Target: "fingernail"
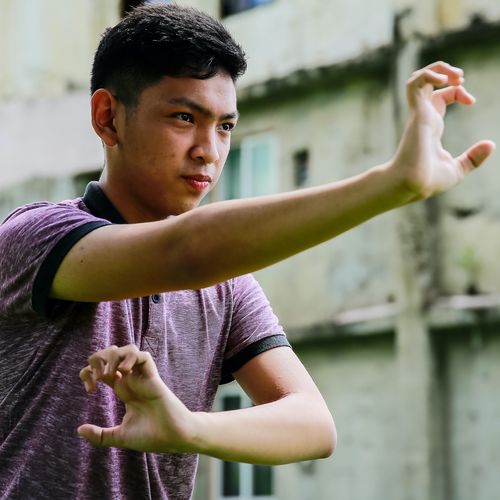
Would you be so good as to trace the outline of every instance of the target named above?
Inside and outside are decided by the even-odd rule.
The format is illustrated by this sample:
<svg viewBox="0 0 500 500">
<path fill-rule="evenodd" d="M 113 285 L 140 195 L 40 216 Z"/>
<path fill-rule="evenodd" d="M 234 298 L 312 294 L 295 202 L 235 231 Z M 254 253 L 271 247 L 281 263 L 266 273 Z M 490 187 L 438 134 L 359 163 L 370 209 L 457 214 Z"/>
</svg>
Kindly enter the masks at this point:
<svg viewBox="0 0 500 500">
<path fill-rule="evenodd" d="M 465 91 L 467 95 L 473 102 L 474 103 L 478 102 L 477 101 L 477 99 L 470 93 L 466 91 Z"/>
</svg>

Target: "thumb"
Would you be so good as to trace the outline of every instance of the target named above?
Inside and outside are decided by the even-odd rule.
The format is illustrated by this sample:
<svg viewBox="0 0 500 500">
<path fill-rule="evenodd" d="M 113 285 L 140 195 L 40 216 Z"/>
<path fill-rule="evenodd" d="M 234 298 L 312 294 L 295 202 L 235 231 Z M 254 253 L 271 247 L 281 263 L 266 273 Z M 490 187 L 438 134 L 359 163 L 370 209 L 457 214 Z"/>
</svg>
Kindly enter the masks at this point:
<svg viewBox="0 0 500 500">
<path fill-rule="evenodd" d="M 100 447 L 121 447 L 121 440 L 118 432 L 119 426 L 108 428 L 102 428 L 98 426 L 90 424 L 84 424 L 77 428 L 78 434 L 90 442 L 93 446 Z"/>
<path fill-rule="evenodd" d="M 464 153 L 456 158 L 462 168 L 464 173 L 466 174 L 478 167 L 493 153 L 496 148 L 495 142 L 485 140 L 477 143 L 472 146 Z"/>
</svg>

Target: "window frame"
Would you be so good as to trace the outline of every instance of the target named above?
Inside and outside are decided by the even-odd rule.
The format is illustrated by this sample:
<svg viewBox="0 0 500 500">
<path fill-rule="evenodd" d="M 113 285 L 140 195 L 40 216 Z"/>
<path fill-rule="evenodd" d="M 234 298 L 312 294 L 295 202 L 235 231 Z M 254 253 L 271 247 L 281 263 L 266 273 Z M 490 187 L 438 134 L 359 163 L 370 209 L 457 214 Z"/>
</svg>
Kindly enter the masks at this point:
<svg viewBox="0 0 500 500">
<path fill-rule="evenodd" d="M 236 199 L 275 194 L 279 192 L 280 188 L 279 178 L 279 143 L 278 139 L 274 133 L 266 132 L 249 135 L 243 137 L 232 145 L 232 150 L 240 150 L 239 167 L 239 183 Z M 269 155 L 267 168 L 271 169 L 266 179 L 268 187 L 263 194 L 254 190 L 253 159 L 254 152 L 258 147 L 263 145 L 267 145 L 269 151 Z M 225 196 L 224 190 L 226 181 L 224 176 L 228 177 L 223 169 L 215 194 L 215 199 L 220 201 L 230 199 Z M 225 171 L 229 166 L 226 160 Z"/>
</svg>

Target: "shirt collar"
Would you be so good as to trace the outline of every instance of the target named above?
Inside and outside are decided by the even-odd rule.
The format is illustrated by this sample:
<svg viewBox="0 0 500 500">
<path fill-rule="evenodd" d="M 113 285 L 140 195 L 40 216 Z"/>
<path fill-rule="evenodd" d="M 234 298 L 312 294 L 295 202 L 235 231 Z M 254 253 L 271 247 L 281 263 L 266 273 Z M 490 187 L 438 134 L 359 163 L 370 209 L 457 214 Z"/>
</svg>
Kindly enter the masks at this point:
<svg viewBox="0 0 500 500">
<path fill-rule="evenodd" d="M 93 215 L 97 217 L 105 219 L 116 224 L 126 224 L 127 222 L 114 206 L 96 181 L 92 181 L 87 186 L 83 197 L 83 201 Z"/>
</svg>

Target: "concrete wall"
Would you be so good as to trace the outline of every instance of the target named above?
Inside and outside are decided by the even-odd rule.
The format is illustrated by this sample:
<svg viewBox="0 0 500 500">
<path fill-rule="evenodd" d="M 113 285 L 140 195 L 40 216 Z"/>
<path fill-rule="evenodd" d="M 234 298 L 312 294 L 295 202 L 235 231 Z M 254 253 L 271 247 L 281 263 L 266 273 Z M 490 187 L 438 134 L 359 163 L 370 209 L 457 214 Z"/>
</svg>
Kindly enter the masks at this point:
<svg viewBox="0 0 500 500">
<path fill-rule="evenodd" d="M 450 462 L 448 473 L 450 477 L 449 499 L 464 500 L 474 498 L 484 500 L 495 500 L 498 496 L 498 465 L 500 461 L 500 453 L 498 445 L 500 441 L 500 428 L 499 424 L 500 402 L 494 395 L 500 379 L 500 369 L 498 363 L 500 352 L 500 341 L 498 330 L 478 325 L 473 329 L 447 334 L 442 341 L 448 348 L 448 355 L 445 362 L 446 381 L 448 385 L 447 411 L 450 417 L 448 433 L 448 442 Z"/>
<path fill-rule="evenodd" d="M 90 71 L 93 55 L 101 34 L 106 27 L 115 24 L 119 19 L 119 0 L 73 0 L 69 2 L 65 0 L 2 0 L 0 22 L 0 62 L 2 69 L 0 76 L 0 100 L 35 98 L 64 94 L 79 89 L 87 91 Z"/>
<path fill-rule="evenodd" d="M 334 459 L 275 468 L 277 500 L 355 500 L 493 500 L 497 493 L 496 471 L 500 465 L 497 449 L 500 408 L 494 396 L 500 377 L 497 367 L 500 321 L 500 268 L 497 264 L 500 205 L 496 187 L 500 180 L 496 159 L 470 176 L 465 184 L 436 200 L 372 220 L 353 232 L 257 274 L 299 354 L 317 382 L 335 416 L 339 432 L 339 447 Z M 279 141 L 279 190 L 293 189 L 293 154 L 306 148 L 310 154 L 309 186 L 338 180 L 389 159 L 396 146 L 404 116 L 404 78 L 421 62 L 441 58 L 465 67 L 468 87 L 479 100 L 473 109 L 450 108 L 444 142 L 456 155 L 475 140 L 488 137 L 500 144 L 499 107 L 497 96 L 500 6 L 496 0 L 390 0 L 362 1 L 278 0 L 223 20 L 249 54 L 249 72 L 239 87 L 242 118 L 234 137 L 235 143 L 255 133 L 272 132 Z M 25 0 L 1 0 L 0 23 L 0 127 L 0 216 L 18 204 L 37 199 L 58 200 L 76 195 L 89 172 L 97 171 L 103 155 L 89 124 L 87 83 L 91 59 L 101 31 L 119 18 L 119 0 Z M 215 461 L 201 460 L 197 499 L 206 500 L 218 466 Z M 215 0 L 194 0 L 187 2 L 217 15 L 219 3 Z"/>
<path fill-rule="evenodd" d="M 89 104 L 89 77 L 93 55 L 101 33 L 108 26 L 116 23 L 119 18 L 119 0 L 77 0 L 70 2 L 63 0 L 1 0 L 0 31 L 0 157 L 1 172 L 0 181 L 3 215 L 12 208 L 7 202 L 11 198 L 10 192 L 15 185 L 23 194 L 22 199 L 34 200 L 46 190 L 39 191 L 36 183 L 31 183 L 31 179 L 49 179 L 66 177 L 69 184 L 74 175 L 98 169 L 102 162 L 102 149 L 90 125 Z M 74 196 L 74 191 L 70 190 L 63 197 Z"/>
<path fill-rule="evenodd" d="M 498 322 L 500 282 L 497 261 L 499 211 L 497 190 L 500 180 L 495 159 L 470 176 L 462 186 L 427 203 L 375 219 L 331 242 L 256 274 L 294 342 L 295 349 L 316 380 L 336 418 L 340 444 L 333 460 L 275 468 L 277 499 L 452 500 L 470 498 L 493 499 L 497 493 L 495 474 L 500 462 L 495 446 L 500 409 L 490 397 L 500 380 L 494 361 L 500 327 Z M 342 53 L 340 65 L 332 48 L 326 60 L 320 57 L 322 42 L 331 35 L 313 15 L 315 1 L 298 9 L 299 2 L 276 3 L 226 19 L 236 36 L 248 37 L 248 54 L 274 68 L 258 68 L 271 79 L 267 84 L 251 64 L 249 77 L 242 82 L 240 105 L 243 116 L 233 140 L 266 131 L 278 136 L 280 189 L 292 189 L 292 156 L 301 149 L 310 150 L 310 185 L 337 180 L 389 159 L 397 144 L 405 114 L 404 81 L 419 64 L 442 58 L 465 68 L 467 88 L 479 99 L 473 108 L 452 107 L 448 112 L 444 145 L 456 155 L 477 140 L 488 137 L 500 144 L 499 112 L 494 83 L 498 78 L 498 6 L 496 2 L 395 2 L 384 4 L 388 30 L 378 34 L 379 45 L 357 50 L 357 59 Z M 296 9 L 297 18 L 317 23 L 318 50 L 311 59 L 324 70 L 311 70 L 300 58 L 308 43 L 284 11 Z M 266 43 L 267 29 L 259 30 L 259 40 L 252 42 L 249 35 L 256 26 L 274 26 L 282 39 L 288 29 L 287 54 L 279 43 Z M 364 29 L 355 33 L 345 49 L 370 37 L 371 29 L 382 30 L 376 19 L 362 22 Z M 208 468 L 202 460 L 199 499 L 203 498 Z M 386 61 L 385 71 L 377 71 L 377 53 Z M 406 6 L 414 9 L 393 26 Z M 266 25 L 257 22 L 267 11 Z M 388 42 L 390 56 L 380 49 Z M 400 38 L 392 39 L 393 27 Z M 497 35 L 485 36 L 491 28 Z"/>
<path fill-rule="evenodd" d="M 445 31 L 461 28 L 469 24 L 472 18 L 478 15 L 490 22 L 500 19 L 500 6 L 496 0 L 422 0 L 418 2 L 411 0 L 352 0 L 348 2 L 316 0 L 275 0 L 269 4 L 225 18 L 224 22 L 244 48 L 249 58 L 249 68 L 242 80 L 242 86 L 252 85 L 273 78 L 280 78 L 297 70 L 325 66 L 355 58 L 376 48 L 392 44 L 394 18 L 410 8 L 415 14 L 415 30 L 425 36 L 434 36 Z M 181 0 L 180 4 L 194 5 L 214 15 L 219 15 L 219 2 L 215 0 Z"/>
<path fill-rule="evenodd" d="M 278 486 L 277 497 L 281 499 L 327 500 L 336 499 L 374 499 L 397 500 L 398 489 L 390 482 L 398 475 L 397 434 L 392 431 L 397 427 L 397 415 L 395 398 L 397 370 L 395 363 L 394 343 L 391 335 L 374 338 L 365 338 L 363 342 L 347 338 L 334 344 L 327 342 L 298 346 L 296 350 L 314 378 L 333 412 L 339 435 L 338 452 L 333 460 L 316 461 L 308 464 L 293 464 L 277 469 Z"/>
<path fill-rule="evenodd" d="M 444 294 L 463 294 L 471 285 L 480 293 L 498 293 L 500 285 L 500 268 L 496 254 L 500 244 L 500 209 L 498 157 L 491 162 L 472 174 L 467 182 L 445 195 L 439 201 L 442 206 L 440 226 L 441 232 L 440 241 L 441 287 Z M 467 85 L 478 98 L 478 102 L 473 108 L 465 110 L 452 109 L 447 123 L 446 144 L 457 154 L 475 141 L 484 138 L 490 138 L 500 145 L 500 104 L 495 94 L 495 83 L 500 77 L 498 62 L 500 55 L 500 45 L 496 44 L 479 51 L 466 49 L 456 55 L 456 62 L 462 65 L 467 72 Z"/>
<path fill-rule="evenodd" d="M 379 123 L 391 123 L 391 98 L 383 83 L 376 80 L 368 80 L 309 94 L 296 95 L 291 99 L 273 106 L 252 107 L 252 111 L 243 108 L 243 118 L 233 139 L 236 144 L 239 137 L 270 130 L 278 137 L 280 158 L 276 167 L 279 171 L 280 191 L 294 189 L 292 177 L 292 157 L 297 150 L 308 149 L 310 156 L 310 175 L 307 185 L 317 185 L 342 179 L 361 172 L 369 167 L 388 160 L 394 145 L 394 130 L 390 127 L 379 127 Z M 394 298 L 395 290 L 391 277 L 391 263 L 386 257 L 394 236 L 390 213 L 362 226 L 355 232 L 345 234 L 335 240 L 270 268 L 257 274 L 279 316 L 288 327 L 297 327 L 331 320 L 335 314 L 342 310 L 387 302 Z M 314 283 L 315 293 L 311 293 L 309 283 Z"/>
</svg>

